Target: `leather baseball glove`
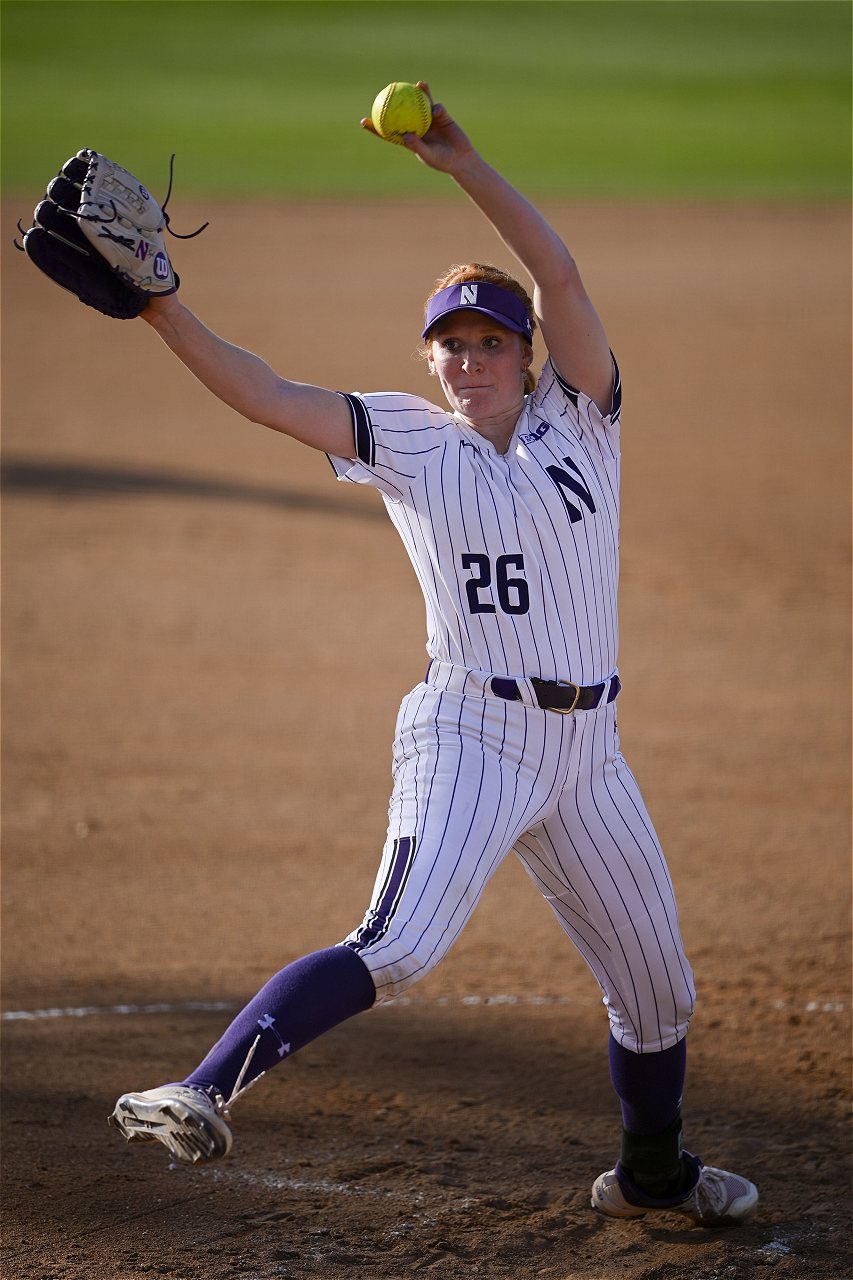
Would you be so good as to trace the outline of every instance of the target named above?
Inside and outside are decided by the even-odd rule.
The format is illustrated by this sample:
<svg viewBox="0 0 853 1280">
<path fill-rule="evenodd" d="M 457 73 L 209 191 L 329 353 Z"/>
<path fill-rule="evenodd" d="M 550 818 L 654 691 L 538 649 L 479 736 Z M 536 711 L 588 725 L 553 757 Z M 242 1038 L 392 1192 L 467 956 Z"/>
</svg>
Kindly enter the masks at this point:
<svg viewBox="0 0 853 1280">
<path fill-rule="evenodd" d="M 113 318 L 125 319 L 138 317 L 152 296 L 175 293 L 180 284 L 165 247 L 165 232 L 170 229 L 165 207 L 171 192 L 171 164 L 169 188 L 162 208 L 135 176 L 97 151 L 85 149 L 69 160 L 47 188 L 46 196 L 35 209 L 33 227 L 23 233 L 23 249 L 36 266 L 62 287 L 75 294 L 84 303 Z M 195 232 L 177 238 L 188 239 L 205 229 L 207 222 Z"/>
</svg>

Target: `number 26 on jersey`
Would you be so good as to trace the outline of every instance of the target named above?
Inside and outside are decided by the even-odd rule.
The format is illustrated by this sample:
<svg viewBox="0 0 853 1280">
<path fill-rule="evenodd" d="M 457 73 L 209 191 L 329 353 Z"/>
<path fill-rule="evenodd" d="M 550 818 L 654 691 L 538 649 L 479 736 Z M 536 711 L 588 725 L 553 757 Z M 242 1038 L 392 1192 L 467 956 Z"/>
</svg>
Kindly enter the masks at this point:
<svg viewBox="0 0 853 1280">
<path fill-rule="evenodd" d="M 524 555 L 520 552 L 498 556 L 493 565 L 489 556 L 482 553 L 461 553 L 462 568 L 473 574 L 465 583 L 469 610 L 472 614 L 495 613 L 497 608 L 493 598 L 495 593 L 501 611 L 508 614 L 523 614 L 529 612 L 529 588 L 524 577 L 517 574 L 524 569 Z"/>
</svg>

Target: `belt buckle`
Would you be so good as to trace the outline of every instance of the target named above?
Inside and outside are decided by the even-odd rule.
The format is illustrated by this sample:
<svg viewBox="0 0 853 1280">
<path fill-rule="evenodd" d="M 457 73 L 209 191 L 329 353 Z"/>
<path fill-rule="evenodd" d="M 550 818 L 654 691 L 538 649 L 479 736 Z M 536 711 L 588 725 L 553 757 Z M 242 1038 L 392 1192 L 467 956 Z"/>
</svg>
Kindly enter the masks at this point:
<svg viewBox="0 0 853 1280">
<path fill-rule="evenodd" d="M 570 687 L 575 689 L 575 695 L 571 707 L 567 708 L 559 708 L 555 707 L 549 709 L 559 714 L 567 715 L 574 712 L 580 697 L 581 691 L 581 686 L 571 681 L 567 681 L 557 680 L 557 684 L 562 687 Z"/>
</svg>

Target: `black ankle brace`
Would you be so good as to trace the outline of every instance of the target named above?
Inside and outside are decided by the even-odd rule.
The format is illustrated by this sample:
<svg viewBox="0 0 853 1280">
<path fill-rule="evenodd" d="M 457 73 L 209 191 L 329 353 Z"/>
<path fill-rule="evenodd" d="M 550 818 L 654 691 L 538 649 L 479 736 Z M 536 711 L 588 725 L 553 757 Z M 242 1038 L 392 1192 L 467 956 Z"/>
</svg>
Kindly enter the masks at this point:
<svg viewBox="0 0 853 1280">
<path fill-rule="evenodd" d="M 679 1115 L 666 1129 L 654 1135 L 642 1135 L 623 1129 L 620 1162 L 623 1169 L 640 1190 L 649 1196 L 662 1199 L 676 1196 L 683 1190 L 689 1190 L 693 1175 L 682 1159 L 682 1121 Z"/>
</svg>

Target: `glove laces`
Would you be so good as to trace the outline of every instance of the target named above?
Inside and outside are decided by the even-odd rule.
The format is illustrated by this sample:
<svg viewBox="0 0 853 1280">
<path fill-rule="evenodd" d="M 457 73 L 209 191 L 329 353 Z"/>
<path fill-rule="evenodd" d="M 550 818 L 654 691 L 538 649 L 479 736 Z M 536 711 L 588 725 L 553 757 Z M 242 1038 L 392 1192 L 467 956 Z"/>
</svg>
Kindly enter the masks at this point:
<svg viewBox="0 0 853 1280">
<path fill-rule="evenodd" d="M 183 234 L 175 232 L 170 226 L 170 216 L 165 209 L 172 193 L 175 153 L 171 153 L 169 165 L 169 181 L 166 195 L 160 206 L 164 219 L 165 230 L 173 237 L 186 240 L 194 238 L 203 232 L 209 225 L 209 219 L 192 233 Z M 68 209 L 57 203 L 57 210 L 75 219 L 79 218 L 108 226 L 117 221 L 119 217 L 115 202 L 110 198 L 111 216 L 104 216 L 100 214 L 83 214 L 78 210 Z M 86 251 L 53 231 L 48 230 L 48 234 L 53 236 L 86 257 Z M 134 247 L 132 239 L 106 232 L 109 238 L 130 248 Z M 26 237 L 27 231 L 18 218 L 17 228 L 22 237 Z M 24 246 L 18 243 L 17 239 L 13 238 L 13 245 L 19 252 L 25 252 Z"/>
<path fill-rule="evenodd" d="M 165 211 L 172 192 L 175 152 L 171 154 L 169 165 L 169 183 L 165 198 L 160 205 L 164 220 L 164 226 L 166 231 L 175 238 L 186 239 L 194 238 L 206 229 L 209 225 L 209 220 L 205 222 L 192 233 L 183 234 L 173 231 L 170 225 L 170 215 Z M 89 221 L 109 225 L 116 221 L 119 217 L 115 202 L 110 198 L 109 203 L 112 210 L 112 216 L 103 216 L 99 214 L 84 214 L 77 211 L 69 211 L 71 215 Z M 110 236 L 113 238 L 122 241 L 121 237 Z M 132 247 L 132 242 L 127 243 Z"/>
<path fill-rule="evenodd" d="M 209 221 L 204 222 L 198 229 L 191 233 L 183 235 L 175 232 L 171 229 L 169 216 L 166 212 L 166 207 L 171 196 L 172 190 L 175 153 L 172 153 L 170 157 L 169 170 L 169 182 L 167 192 L 165 197 L 161 204 L 161 209 L 164 215 L 167 230 L 173 237 L 183 239 L 189 239 L 194 238 L 209 226 Z"/>
</svg>

